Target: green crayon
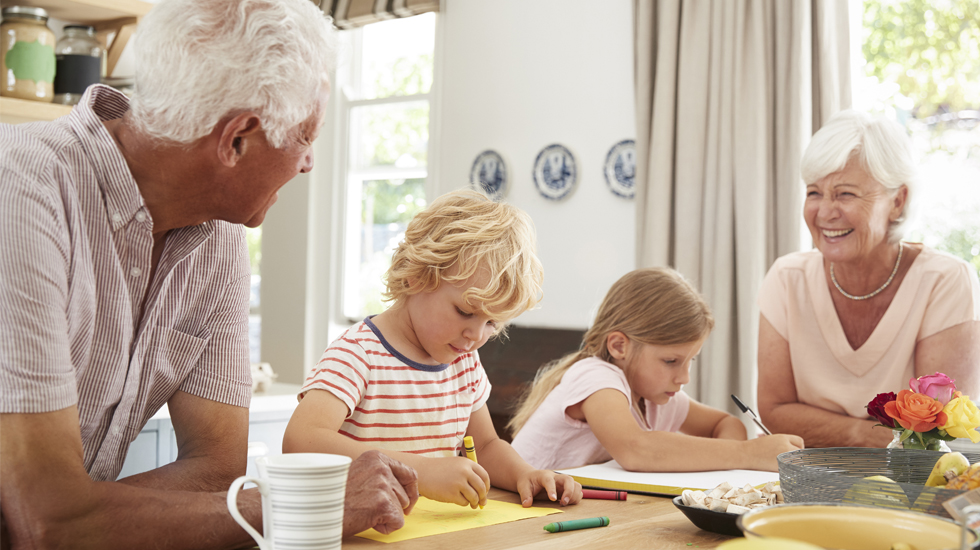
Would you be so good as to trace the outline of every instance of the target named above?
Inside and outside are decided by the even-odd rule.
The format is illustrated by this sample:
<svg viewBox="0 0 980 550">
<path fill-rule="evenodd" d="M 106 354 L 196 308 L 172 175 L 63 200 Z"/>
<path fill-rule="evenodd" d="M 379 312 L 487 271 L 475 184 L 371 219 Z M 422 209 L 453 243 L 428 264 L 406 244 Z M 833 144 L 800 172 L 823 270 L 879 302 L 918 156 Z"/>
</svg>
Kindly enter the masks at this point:
<svg viewBox="0 0 980 550">
<path fill-rule="evenodd" d="M 607 526 L 611 523 L 608 517 L 603 516 L 599 517 L 582 519 L 551 523 L 545 525 L 543 529 L 551 533 Z"/>
</svg>

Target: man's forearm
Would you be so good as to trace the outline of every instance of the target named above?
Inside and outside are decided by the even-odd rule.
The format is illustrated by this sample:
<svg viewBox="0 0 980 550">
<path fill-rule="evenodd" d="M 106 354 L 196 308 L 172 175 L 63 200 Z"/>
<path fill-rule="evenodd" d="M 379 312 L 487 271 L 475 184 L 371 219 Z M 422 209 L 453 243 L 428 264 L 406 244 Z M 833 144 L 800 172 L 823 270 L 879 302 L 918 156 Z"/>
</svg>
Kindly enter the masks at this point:
<svg viewBox="0 0 980 550">
<path fill-rule="evenodd" d="M 196 492 L 176 489 L 180 482 L 164 488 L 146 488 L 127 483 L 93 481 L 82 465 L 83 450 L 78 430 L 78 415 L 75 406 L 49 413 L 0 415 L 0 497 L 11 548 L 194 548 L 211 549 L 240 547 L 250 541 L 248 534 L 235 523 L 227 509 L 225 488 Z M 261 526 L 261 501 L 257 490 L 249 490 L 239 496 L 242 515 L 257 528 Z M 187 473 L 192 466 L 203 467 L 201 463 L 181 460 L 171 468 L 143 476 L 144 481 L 162 482 L 179 471 Z M 237 471 L 220 462 L 211 464 L 210 470 L 225 478 Z M 198 451 L 186 453 L 192 458 L 219 454 Z"/>
<path fill-rule="evenodd" d="M 81 506 L 68 503 L 44 507 L 36 495 L 25 495 L 32 502 L 25 502 L 22 495 L 8 493 L 4 495 L 4 509 L 13 511 L 7 518 L 11 548 L 46 548 L 51 547 L 94 548 L 138 548 L 211 549 L 236 548 L 253 545 L 252 539 L 233 519 L 227 509 L 225 492 L 202 493 L 136 488 L 113 482 L 92 483 L 84 511 Z M 239 492 L 238 501 L 240 513 L 261 533 L 261 497 L 256 489 Z"/>
<path fill-rule="evenodd" d="M 135 487 L 173 491 L 208 492 L 218 492 L 227 491 L 233 481 L 240 475 L 245 475 L 244 469 L 237 471 L 229 468 L 216 471 L 213 462 L 205 458 L 178 459 L 179 460 L 155 469 L 118 480 L 121 483 Z"/>
</svg>

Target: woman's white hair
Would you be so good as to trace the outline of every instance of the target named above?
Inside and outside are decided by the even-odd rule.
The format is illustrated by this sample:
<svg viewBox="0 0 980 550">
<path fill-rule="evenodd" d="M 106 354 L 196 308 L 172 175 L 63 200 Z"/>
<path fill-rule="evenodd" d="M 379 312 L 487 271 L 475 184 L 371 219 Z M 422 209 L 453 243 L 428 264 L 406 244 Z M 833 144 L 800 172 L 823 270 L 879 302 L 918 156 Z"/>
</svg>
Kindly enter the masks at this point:
<svg viewBox="0 0 980 550">
<path fill-rule="evenodd" d="M 186 145 L 210 133 L 221 119 L 230 114 L 251 111 L 258 113 L 267 139 L 273 147 L 282 147 L 290 131 L 315 114 L 318 91 L 328 82 L 335 66 L 336 36 L 329 19 L 309 0 L 163 0 L 154 6 L 140 23 L 135 40 L 136 80 L 130 116 L 137 129 L 150 137 Z"/>
<path fill-rule="evenodd" d="M 868 175 L 888 189 L 894 191 L 905 185 L 908 190 L 905 206 L 902 214 L 889 230 L 889 239 L 894 243 L 902 238 L 912 216 L 917 178 L 917 169 L 908 135 L 898 123 L 884 118 L 874 118 L 865 113 L 853 110 L 844 110 L 834 115 L 813 136 L 801 160 L 801 174 L 805 184 L 809 185 L 835 172 L 842 170 L 850 159 L 854 158 Z"/>
</svg>

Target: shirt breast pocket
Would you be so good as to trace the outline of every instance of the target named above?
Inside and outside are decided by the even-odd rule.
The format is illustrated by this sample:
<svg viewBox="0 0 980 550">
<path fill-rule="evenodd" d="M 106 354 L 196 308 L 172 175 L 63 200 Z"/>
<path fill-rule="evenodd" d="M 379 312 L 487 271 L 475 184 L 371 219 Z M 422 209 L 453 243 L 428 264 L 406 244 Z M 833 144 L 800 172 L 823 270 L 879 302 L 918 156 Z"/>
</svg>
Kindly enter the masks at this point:
<svg viewBox="0 0 980 550">
<path fill-rule="evenodd" d="M 208 344 L 211 336 L 209 331 L 205 329 L 201 334 L 193 335 L 168 327 L 161 327 L 157 326 L 154 330 L 147 349 L 144 363 L 153 379 L 153 385 L 165 388 L 168 394 L 178 389 L 182 382 L 190 375 Z"/>
</svg>

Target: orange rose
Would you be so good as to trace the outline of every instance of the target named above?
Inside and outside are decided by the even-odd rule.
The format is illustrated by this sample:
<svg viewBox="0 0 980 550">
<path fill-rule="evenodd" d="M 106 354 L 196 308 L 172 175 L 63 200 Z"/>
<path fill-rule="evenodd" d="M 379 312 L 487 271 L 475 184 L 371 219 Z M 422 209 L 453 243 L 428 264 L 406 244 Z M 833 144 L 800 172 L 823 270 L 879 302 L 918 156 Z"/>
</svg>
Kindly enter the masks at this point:
<svg viewBox="0 0 980 550">
<path fill-rule="evenodd" d="M 934 398 L 907 390 L 900 390 L 896 400 L 885 404 L 885 412 L 891 417 L 898 421 L 903 428 L 917 432 L 927 432 L 938 426 L 946 424 L 948 416 L 943 411 L 943 404 Z"/>
</svg>

